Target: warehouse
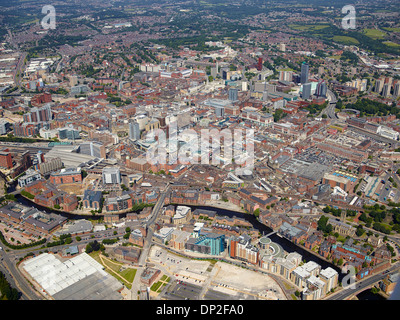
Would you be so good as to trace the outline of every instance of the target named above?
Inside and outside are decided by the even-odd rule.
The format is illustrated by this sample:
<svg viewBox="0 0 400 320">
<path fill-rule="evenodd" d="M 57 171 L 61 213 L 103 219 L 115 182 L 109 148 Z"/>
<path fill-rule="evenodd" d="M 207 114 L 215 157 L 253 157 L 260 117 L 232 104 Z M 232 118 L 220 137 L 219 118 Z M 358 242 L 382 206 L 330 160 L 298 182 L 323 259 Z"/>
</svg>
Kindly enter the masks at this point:
<svg viewBox="0 0 400 320">
<path fill-rule="evenodd" d="M 55 255 L 47 253 L 43 253 L 22 263 L 22 267 L 31 278 L 33 283 L 38 285 L 41 289 L 56 300 L 121 300 L 123 296 L 119 293 L 124 287 L 114 278 L 102 269 L 104 267 L 97 262 L 86 253 L 80 254 L 70 259 L 63 261 Z"/>
</svg>

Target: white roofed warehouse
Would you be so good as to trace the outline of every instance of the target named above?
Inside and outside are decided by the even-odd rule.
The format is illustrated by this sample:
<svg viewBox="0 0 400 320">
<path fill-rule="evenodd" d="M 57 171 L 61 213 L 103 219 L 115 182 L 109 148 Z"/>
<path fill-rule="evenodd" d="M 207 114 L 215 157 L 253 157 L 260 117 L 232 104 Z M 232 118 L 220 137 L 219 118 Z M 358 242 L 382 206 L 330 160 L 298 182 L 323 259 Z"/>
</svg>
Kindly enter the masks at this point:
<svg viewBox="0 0 400 320">
<path fill-rule="evenodd" d="M 21 264 L 21 268 L 25 276 L 33 283 L 35 287 L 49 299 L 58 300 L 122 300 L 121 290 L 123 286 L 119 281 L 103 270 L 104 267 L 86 253 L 82 253 L 70 259 L 66 260 L 52 254 L 47 253 L 43 253 L 35 257 L 28 259 Z"/>
</svg>

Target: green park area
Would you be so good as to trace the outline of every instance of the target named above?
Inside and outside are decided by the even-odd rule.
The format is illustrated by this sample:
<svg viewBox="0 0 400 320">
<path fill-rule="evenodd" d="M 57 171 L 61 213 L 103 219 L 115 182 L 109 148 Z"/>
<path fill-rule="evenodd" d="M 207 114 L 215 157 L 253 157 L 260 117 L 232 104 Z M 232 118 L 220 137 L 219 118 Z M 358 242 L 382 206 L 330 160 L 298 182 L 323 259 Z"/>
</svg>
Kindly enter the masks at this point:
<svg viewBox="0 0 400 320">
<path fill-rule="evenodd" d="M 387 41 L 383 42 L 384 44 L 390 47 L 398 47 L 396 48 L 400 47 L 400 44 L 392 42 L 393 41 Z"/>
<path fill-rule="evenodd" d="M 332 40 L 336 42 L 348 45 L 355 45 L 359 44 L 359 41 L 356 39 L 352 37 L 346 36 L 334 36 Z"/>
<path fill-rule="evenodd" d="M 386 33 L 378 29 L 364 29 L 363 32 L 365 35 L 373 39 L 384 39 L 386 35 Z"/>
<path fill-rule="evenodd" d="M 305 31 L 315 31 L 327 28 L 330 26 L 327 24 L 322 24 L 304 25 L 290 24 L 289 27 L 294 30 Z"/>
<path fill-rule="evenodd" d="M 170 277 L 163 275 L 160 279 L 160 280 L 154 283 L 153 284 L 150 289 L 150 290 L 155 292 L 160 293 L 163 287 L 167 285 L 167 284 L 170 280 Z"/>
<path fill-rule="evenodd" d="M 105 271 L 109 273 L 124 284 L 128 289 L 131 289 L 133 281 L 135 277 L 137 269 L 125 267 L 123 263 L 117 262 L 106 257 L 102 255 L 100 251 L 94 251 L 90 253 L 90 256 L 105 267 Z"/>
</svg>

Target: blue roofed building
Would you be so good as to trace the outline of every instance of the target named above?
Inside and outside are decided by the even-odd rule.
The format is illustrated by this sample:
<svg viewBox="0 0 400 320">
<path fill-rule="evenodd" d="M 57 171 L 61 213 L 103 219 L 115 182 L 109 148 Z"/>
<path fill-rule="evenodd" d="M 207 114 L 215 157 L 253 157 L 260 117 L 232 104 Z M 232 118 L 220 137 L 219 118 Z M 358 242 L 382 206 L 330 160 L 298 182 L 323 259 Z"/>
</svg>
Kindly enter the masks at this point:
<svg viewBox="0 0 400 320">
<path fill-rule="evenodd" d="M 185 245 L 185 249 L 191 251 L 211 255 L 219 255 L 223 253 L 225 249 L 225 234 L 207 233 L 201 234 L 198 238 L 189 238 Z"/>
</svg>

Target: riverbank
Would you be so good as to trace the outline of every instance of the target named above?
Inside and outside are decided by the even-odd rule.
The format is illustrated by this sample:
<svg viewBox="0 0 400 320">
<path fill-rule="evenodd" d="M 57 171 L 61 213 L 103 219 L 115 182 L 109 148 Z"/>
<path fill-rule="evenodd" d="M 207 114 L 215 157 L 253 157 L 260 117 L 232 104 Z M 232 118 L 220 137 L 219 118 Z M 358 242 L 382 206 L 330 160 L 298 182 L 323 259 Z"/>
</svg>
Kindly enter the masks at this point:
<svg viewBox="0 0 400 320">
<path fill-rule="evenodd" d="M 305 248 L 297 245 L 293 243 L 289 240 L 280 236 L 275 233 L 270 236 L 270 240 L 278 244 L 287 252 L 297 252 L 307 261 L 313 261 L 320 265 L 323 268 L 331 267 L 339 273 L 339 281 L 343 277 L 342 270 L 324 258 Z M 260 222 L 254 215 L 238 211 L 228 210 L 224 208 L 215 207 L 211 206 L 197 205 L 188 204 L 187 206 L 193 209 L 201 209 L 215 211 L 218 216 L 226 216 L 231 218 L 235 217 L 242 218 L 247 221 L 257 230 L 262 234 L 269 234 L 274 231 L 274 230 Z M 19 195 L 16 196 L 17 201 L 25 205 L 34 207 L 45 212 L 59 214 L 71 220 L 87 219 L 96 220 L 104 219 L 104 215 L 98 214 L 90 216 L 84 215 L 76 215 L 68 212 L 58 211 L 48 208 L 40 206 L 31 200 Z M 118 214 L 119 218 L 125 217 L 126 213 L 124 214 Z"/>
<path fill-rule="evenodd" d="M 32 206 L 38 209 L 47 213 L 53 213 L 58 214 L 71 220 L 78 220 L 82 219 L 95 220 L 99 220 L 105 217 L 110 216 L 117 216 L 120 218 L 124 218 L 128 213 L 132 213 L 137 212 L 141 210 L 145 207 L 155 206 L 152 204 L 146 204 L 142 206 L 131 208 L 131 209 L 116 213 L 98 213 L 92 214 L 69 212 L 53 208 L 45 207 L 38 204 L 31 199 L 19 194 L 15 196 L 16 201 L 26 206 Z"/>
<path fill-rule="evenodd" d="M 216 201 L 206 201 L 204 205 L 205 206 L 215 207 L 216 208 L 228 210 L 235 211 L 243 213 L 246 213 L 246 211 L 240 207 L 235 205 L 231 203 L 220 200 Z"/>
<path fill-rule="evenodd" d="M 217 215 L 222 216 L 235 217 L 242 218 L 247 221 L 252 225 L 254 229 L 258 230 L 263 235 L 271 234 L 269 237 L 273 243 L 274 242 L 278 244 L 282 247 L 285 252 L 296 252 L 300 254 L 304 260 L 309 261 L 313 261 L 320 265 L 324 269 L 330 267 L 338 272 L 339 276 L 339 282 L 343 278 L 344 274 L 342 274 L 341 269 L 328 260 L 314 252 L 302 246 L 297 245 L 285 238 L 275 233 L 273 229 L 260 222 L 254 215 L 242 212 L 227 210 L 223 208 L 211 207 L 213 206 L 196 205 L 188 204 L 190 205 L 181 204 L 189 207 L 193 209 L 202 209 L 206 210 L 215 211 Z"/>
</svg>

